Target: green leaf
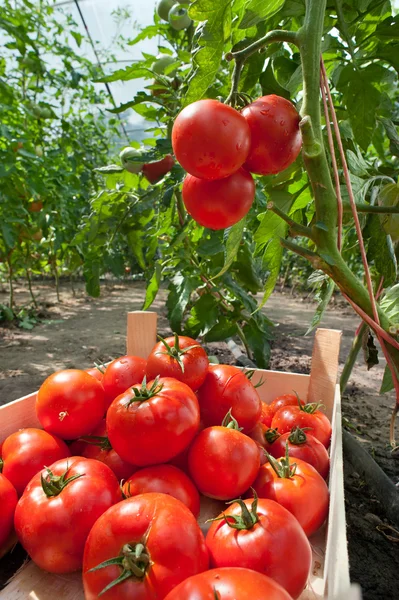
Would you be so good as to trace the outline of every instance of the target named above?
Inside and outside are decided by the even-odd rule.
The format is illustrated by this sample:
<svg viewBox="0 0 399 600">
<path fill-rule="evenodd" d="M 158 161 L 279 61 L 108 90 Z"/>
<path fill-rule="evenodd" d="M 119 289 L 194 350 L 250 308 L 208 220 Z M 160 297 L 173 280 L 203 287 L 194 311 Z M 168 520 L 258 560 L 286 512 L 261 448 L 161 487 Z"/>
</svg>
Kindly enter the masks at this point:
<svg viewBox="0 0 399 600">
<path fill-rule="evenodd" d="M 154 272 L 147 286 L 146 291 L 145 299 L 143 305 L 142 310 L 147 310 L 152 304 L 155 299 L 158 292 L 161 279 L 162 265 L 160 261 L 156 261 Z"/>
<path fill-rule="evenodd" d="M 168 317 L 172 331 L 176 331 L 177 333 L 181 333 L 181 326 L 186 308 L 191 299 L 191 295 L 198 287 L 200 282 L 196 276 L 192 278 L 178 273 L 172 279 L 169 285 L 169 293 L 166 304 L 168 311 Z"/>
<path fill-rule="evenodd" d="M 270 59 L 265 71 L 262 74 L 259 79 L 259 82 L 262 88 L 262 95 L 276 94 L 276 95 L 284 97 L 287 99 L 290 99 L 290 92 L 279 84 L 275 77 L 272 65 L 272 61 Z"/>
<path fill-rule="evenodd" d="M 261 21 L 268 19 L 279 11 L 284 4 L 285 0 L 247 0 L 245 7 L 245 11 L 244 16 L 239 26 L 240 29 L 246 29 L 255 25 Z"/>
<path fill-rule="evenodd" d="M 152 76 L 150 69 L 141 66 L 137 64 L 133 64 L 133 65 L 124 69 L 119 69 L 113 73 L 94 80 L 95 83 L 104 83 L 118 81 L 128 81 L 133 79 L 144 78 L 148 78 Z"/>
<path fill-rule="evenodd" d="M 269 272 L 265 286 L 263 296 L 258 309 L 262 308 L 267 301 L 273 291 L 279 276 L 283 253 L 283 249 L 279 239 L 274 239 L 268 244 L 264 253 L 262 262 L 264 269 Z M 284 223 L 285 231 L 288 226 Z"/>
<path fill-rule="evenodd" d="M 308 329 L 305 334 L 306 335 L 312 332 L 314 328 L 318 326 L 322 319 L 324 312 L 328 305 L 334 291 L 335 285 L 334 281 L 325 275 L 323 279 L 322 283 L 315 297 L 318 302 L 318 306 L 317 307 L 314 315 Z"/>
<path fill-rule="evenodd" d="M 225 250 L 225 260 L 223 268 L 219 272 L 214 278 L 220 277 L 222 275 L 228 270 L 233 263 L 236 258 L 240 245 L 246 221 L 245 216 L 243 219 L 231 227 L 226 231 L 227 235 Z"/>
<path fill-rule="evenodd" d="M 368 261 L 374 261 L 374 265 L 380 275 L 384 276 L 384 280 L 387 286 L 395 281 L 397 273 L 397 266 L 395 254 L 391 238 L 385 232 L 382 226 L 378 215 L 370 215 L 364 233 L 365 238 L 368 238 L 367 257 Z"/>
<path fill-rule="evenodd" d="M 224 249 L 222 242 L 220 238 L 220 234 L 212 231 L 208 237 L 203 237 L 197 247 L 197 253 L 201 256 L 213 256 L 217 254 L 222 253 Z"/>
<path fill-rule="evenodd" d="M 380 301 L 379 304 L 382 309 L 387 315 L 389 319 L 392 323 L 399 323 L 399 284 L 397 284 L 386 290 L 386 291 L 383 297 Z"/>
<path fill-rule="evenodd" d="M 0 321 L 2 320 L 13 321 L 14 317 L 14 314 L 12 310 L 7 306 L 3 304 L 0 304 Z"/>
<path fill-rule="evenodd" d="M 83 268 L 83 273 L 85 278 L 86 284 L 86 290 L 89 295 L 93 297 L 100 297 L 100 275 L 101 261 L 96 259 L 92 260 L 87 256 Z"/>
<path fill-rule="evenodd" d="M 380 388 L 379 393 L 382 394 L 386 393 L 394 389 L 394 387 L 391 370 L 390 369 L 388 365 L 386 365 L 384 372 L 382 383 Z"/>
<path fill-rule="evenodd" d="M 394 155 L 399 157 L 399 136 L 397 132 L 396 128 L 393 122 L 389 119 L 385 118 L 380 118 L 381 122 L 382 122 L 387 135 L 390 141 L 390 152 Z"/>
<path fill-rule="evenodd" d="M 356 154 L 350 150 L 347 150 L 346 154 L 349 168 L 350 172 L 354 174 L 359 177 L 369 177 L 369 165 L 368 165 L 357 148 L 357 154 Z"/>
<path fill-rule="evenodd" d="M 113 164 L 102 167 L 99 167 L 94 169 L 94 171 L 98 172 L 105 175 L 109 175 L 113 174 L 122 173 L 124 170 L 124 168 L 118 165 Z"/>
<path fill-rule="evenodd" d="M 255 263 L 252 250 L 248 242 L 246 241 L 240 245 L 236 261 L 233 266 L 233 272 L 238 282 L 248 291 L 254 294 L 258 293 L 262 288 L 262 283 L 259 277 Z"/>
<path fill-rule="evenodd" d="M 380 190 L 378 197 L 378 203 L 380 206 L 391 207 L 395 207 L 399 206 L 399 186 L 395 183 L 389 183 Z M 392 241 L 396 243 L 399 239 L 399 214 L 383 214 L 379 216 L 381 224 L 385 232 L 386 233 L 391 236 Z"/>
<path fill-rule="evenodd" d="M 146 263 L 143 250 L 144 248 L 144 236 L 142 230 L 137 228 L 133 228 L 128 232 L 127 237 L 128 242 L 129 246 L 133 253 L 140 267 L 144 270 L 146 269 Z"/>
<path fill-rule="evenodd" d="M 71 31 L 71 34 L 75 40 L 79 48 L 81 45 L 81 43 L 83 39 L 83 37 L 80 33 L 73 31 Z"/>
<path fill-rule="evenodd" d="M 218 321 L 219 312 L 217 299 L 211 293 L 207 293 L 202 295 L 192 308 L 190 312 L 190 315 L 185 324 L 185 333 L 194 338 L 205 335 L 212 329 Z"/>
<path fill-rule="evenodd" d="M 243 332 L 247 342 L 253 354 L 256 364 L 258 368 L 268 368 L 270 359 L 270 331 L 265 324 L 261 327 L 259 323 L 252 317 L 244 327 Z"/>
<path fill-rule="evenodd" d="M 223 341 L 237 334 L 237 328 L 236 323 L 224 316 L 220 316 L 218 322 L 209 330 L 205 336 L 204 340 L 207 342 L 212 342 Z"/>
</svg>

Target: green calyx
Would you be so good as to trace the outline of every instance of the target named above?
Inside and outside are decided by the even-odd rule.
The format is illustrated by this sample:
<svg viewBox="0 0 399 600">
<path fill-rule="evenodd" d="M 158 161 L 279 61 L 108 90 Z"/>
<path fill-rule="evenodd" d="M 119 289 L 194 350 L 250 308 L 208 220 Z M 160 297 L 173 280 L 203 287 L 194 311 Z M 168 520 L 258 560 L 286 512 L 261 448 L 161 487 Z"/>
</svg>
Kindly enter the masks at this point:
<svg viewBox="0 0 399 600">
<path fill-rule="evenodd" d="M 252 379 L 255 373 L 255 370 L 254 369 L 243 371 L 248 380 L 252 383 Z M 265 381 L 262 376 L 260 380 L 257 384 L 254 385 L 253 383 L 254 388 L 258 388 L 262 386 L 265 382 Z"/>
<path fill-rule="evenodd" d="M 2 473 L 4 465 L 4 462 L 2 458 L 0 458 L 0 473 Z"/>
<path fill-rule="evenodd" d="M 53 497 L 59 495 L 66 486 L 73 481 L 83 476 L 85 474 L 77 474 L 72 476 L 68 478 L 67 475 L 69 468 L 68 466 L 64 473 L 60 476 L 54 475 L 50 469 L 46 467 L 47 475 L 41 475 L 41 482 L 43 490 L 47 497 Z"/>
<path fill-rule="evenodd" d="M 278 432 L 277 428 L 269 428 L 264 434 L 264 438 L 266 442 L 268 442 L 270 444 L 274 443 L 280 436 L 280 434 Z"/>
<path fill-rule="evenodd" d="M 239 503 L 241 510 L 241 514 L 237 515 L 226 515 L 224 512 L 222 516 L 210 520 L 213 521 L 224 520 L 229 527 L 239 530 L 249 530 L 253 528 L 255 524 L 259 522 L 259 517 L 257 513 L 258 496 L 254 489 L 251 487 L 254 497 L 250 510 L 241 498 L 230 501 L 226 504 L 230 504 Z"/>
<path fill-rule="evenodd" d="M 232 415 L 232 408 L 230 408 L 228 412 L 224 418 L 221 424 L 222 427 L 225 427 L 229 429 L 233 429 L 238 431 L 242 431 L 243 428 L 240 428 L 238 422 Z"/>
<path fill-rule="evenodd" d="M 276 459 L 272 456 L 265 450 L 266 456 L 271 466 L 279 478 L 291 478 L 296 474 L 297 464 L 295 463 L 290 464 L 290 462 L 288 442 L 287 441 L 286 448 L 285 457 Z"/>
<path fill-rule="evenodd" d="M 102 450 L 111 450 L 112 446 L 107 436 L 87 436 L 80 438 L 79 441 L 84 442 L 88 444 L 97 446 Z"/>
<path fill-rule="evenodd" d="M 139 580 L 143 580 L 150 565 L 150 557 L 145 546 L 141 543 L 136 544 L 125 544 L 122 548 L 120 555 L 116 557 L 106 560 L 87 572 L 93 572 L 112 565 L 118 565 L 122 570 L 119 576 L 111 582 L 100 592 L 99 597 L 117 585 L 130 578 L 133 577 Z"/>
<path fill-rule="evenodd" d="M 165 339 L 158 335 L 159 340 L 164 344 L 166 350 L 157 352 L 157 354 L 164 354 L 169 356 L 173 359 L 176 360 L 183 374 L 185 369 L 184 364 L 182 358 L 187 352 L 194 348 L 199 347 L 199 344 L 195 344 L 183 349 L 180 348 L 178 333 L 174 333 L 174 337 L 175 339 L 173 347 L 167 343 Z"/>
<path fill-rule="evenodd" d="M 163 384 L 159 384 L 159 376 L 156 377 L 152 384 L 150 388 L 147 387 L 147 380 L 145 375 L 140 387 L 132 387 L 131 390 L 133 393 L 133 395 L 127 404 L 127 408 L 134 402 L 142 402 L 148 400 L 158 394 L 163 388 Z"/>
<path fill-rule="evenodd" d="M 313 414 L 314 413 L 318 410 L 325 407 L 322 403 L 318 402 L 319 403 L 311 403 L 303 405 L 300 404 L 300 402 L 299 402 L 299 406 L 300 410 L 309 414 Z"/>
<path fill-rule="evenodd" d="M 288 438 L 289 442 L 295 445 L 300 445 L 306 443 L 307 439 L 307 437 L 305 431 L 308 430 L 313 429 L 308 427 L 304 428 L 296 427 L 292 429 L 291 433 Z"/>
<path fill-rule="evenodd" d="M 221 600 L 221 599 L 219 592 L 215 589 L 217 588 L 213 588 L 214 594 L 214 600 Z"/>
</svg>

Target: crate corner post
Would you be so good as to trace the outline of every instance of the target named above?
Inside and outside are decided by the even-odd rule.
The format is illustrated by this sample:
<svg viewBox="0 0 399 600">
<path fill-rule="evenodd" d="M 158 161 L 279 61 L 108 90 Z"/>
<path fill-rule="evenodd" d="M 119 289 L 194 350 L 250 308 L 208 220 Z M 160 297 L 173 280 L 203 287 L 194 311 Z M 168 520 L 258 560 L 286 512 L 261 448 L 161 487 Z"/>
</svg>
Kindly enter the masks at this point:
<svg viewBox="0 0 399 600">
<path fill-rule="evenodd" d="M 139 356 L 146 359 L 157 341 L 157 313 L 152 311 L 133 311 L 127 313 L 127 354 L 132 355 Z"/>
</svg>

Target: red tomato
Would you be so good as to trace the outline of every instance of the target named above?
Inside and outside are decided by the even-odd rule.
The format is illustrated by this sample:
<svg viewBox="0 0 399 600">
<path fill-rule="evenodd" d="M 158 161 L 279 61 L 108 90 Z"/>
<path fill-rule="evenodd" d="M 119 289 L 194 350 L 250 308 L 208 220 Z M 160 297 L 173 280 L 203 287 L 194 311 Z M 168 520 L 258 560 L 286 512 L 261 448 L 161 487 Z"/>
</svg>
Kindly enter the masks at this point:
<svg viewBox="0 0 399 600">
<path fill-rule="evenodd" d="M 271 414 L 272 418 L 276 412 L 281 408 L 288 406 L 299 406 L 299 403 L 304 406 L 305 405 L 305 401 L 298 398 L 297 394 L 284 394 L 286 395 L 279 396 L 273 400 L 269 406 L 269 413 Z M 270 422 L 269 426 L 272 424 Z"/>
<path fill-rule="evenodd" d="M 4 475 L 0 473 L 0 508 L 1 506 L 0 515 L 0 556 L 2 547 L 6 542 L 13 529 L 14 517 L 15 510 L 18 500 L 17 492 L 9 480 Z"/>
<path fill-rule="evenodd" d="M 167 465 L 158 465 L 141 469 L 131 476 L 123 485 L 122 489 L 125 496 L 129 497 L 144 493 L 154 492 L 167 494 L 179 500 L 188 507 L 195 517 L 198 517 L 200 509 L 200 498 L 197 490 L 192 482 L 184 472 L 173 466 Z"/>
<path fill-rule="evenodd" d="M 115 399 L 108 410 L 106 420 L 109 439 L 116 452 L 126 461 L 138 466 L 146 466 L 166 462 L 184 450 L 190 443 L 198 431 L 199 425 L 199 409 L 197 397 L 188 385 L 171 378 L 160 378 L 150 382 L 131 388 Z"/>
<path fill-rule="evenodd" d="M 286 453 L 286 445 L 288 442 L 288 453 L 291 458 L 298 458 L 312 465 L 320 474 L 325 480 L 328 476 L 330 463 L 328 453 L 324 445 L 310 433 L 306 434 L 304 430 L 297 427 L 291 432 L 285 433 L 278 437 L 274 443 L 270 445 L 268 451 L 273 457 L 278 458 L 284 457 Z"/>
<path fill-rule="evenodd" d="M 29 204 L 28 207 L 29 212 L 39 212 L 41 211 L 43 207 L 43 203 L 40 201 L 34 201 Z"/>
<path fill-rule="evenodd" d="M 187 174 L 182 189 L 183 201 L 188 212 L 197 223 L 205 227 L 215 230 L 223 229 L 231 226 L 240 221 L 249 212 L 255 196 L 255 183 L 250 173 L 241 168 L 230 176 L 213 181 L 207 181 Z"/>
<path fill-rule="evenodd" d="M 209 365 L 208 372 L 204 383 L 198 391 L 198 399 L 201 412 L 201 416 L 205 426 L 220 425 L 228 411 L 232 408 L 232 415 L 236 420 L 245 433 L 251 431 L 255 426 L 261 415 L 261 401 L 255 388 L 243 371 L 234 366 L 222 365 Z"/>
<path fill-rule="evenodd" d="M 253 430 L 248 434 L 250 438 L 254 440 L 258 445 L 270 453 L 273 445 L 280 435 L 276 430 L 265 426 L 262 422 L 258 422 Z"/>
<path fill-rule="evenodd" d="M 104 375 L 104 371 L 103 371 L 96 367 L 92 367 L 94 368 L 87 369 L 86 372 L 102 383 Z"/>
<path fill-rule="evenodd" d="M 178 161 L 187 172 L 198 178 L 212 180 L 224 178 L 236 172 L 244 164 L 250 149 L 250 129 L 244 117 L 233 108 L 216 100 L 208 99 L 195 102 L 184 108 L 176 118 L 172 132 L 172 143 L 174 152 Z"/>
<path fill-rule="evenodd" d="M 172 377 L 184 383 L 195 391 L 203 384 L 208 370 L 209 363 L 207 355 L 205 351 L 194 339 L 188 337 L 175 335 L 157 343 L 151 352 L 147 360 L 146 374 L 149 379 L 155 379 L 156 376 L 167 377 Z"/>
<path fill-rule="evenodd" d="M 211 567 L 234 567 L 241 566 L 264 574 L 270 577 L 283 587 L 295 600 L 305 588 L 312 564 L 312 556 L 311 547 L 298 521 L 284 508 L 275 502 L 270 500 L 252 498 L 244 501 L 240 500 L 232 504 L 220 515 L 221 519 L 213 522 L 206 537 L 206 542 L 210 555 Z"/>
<path fill-rule="evenodd" d="M 184 579 L 208 569 L 208 556 L 203 535 L 193 515 L 187 507 L 174 498 L 165 494 L 146 493 L 128 499 L 112 507 L 100 517 L 93 527 L 86 542 L 83 565 L 83 581 L 86 600 L 97 600 L 101 592 L 108 586 L 112 586 L 100 596 L 105 600 L 161 600 Z M 109 566 L 100 566 L 114 557 L 119 561 Z M 117 582 L 123 572 L 126 577 L 123 581 Z"/>
<path fill-rule="evenodd" d="M 174 158 L 169 154 L 164 157 L 163 159 L 149 163 L 143 165 L 142 172 L 147 179 L 151 184 L 155 184 L 164 177 L 167 173 L 171 171 L 175 163 Z"/>
<path fill-rule="evenodd" d="M 102 385 L 90 375 L 84 371 L 72 369 L 57 372 L 49 376 L 43 383 L 38 392 L 36 402 L 36 414 L 41 424 L 45 430 L 67 440 L 76 438 L 90 433 L 99 423 L 105 412 L 105 406 L 104 391 Z"/>
<path fill-rule="evenodd" d="M 250 172 L 262 175 L 274 174 L 284 170 L 295 161 L 301 149 L 302 141 L 299 125 L 300 117 L 293 104 L 284 98 L 274 95 L 268 95 L 258 99 L 244 108 L 242 114 L 248 123 L 251 134 L 251 148 L 245 166 Z"/>
<path fill-rule="evenodd" d="M 262 402 L 261 409 L 261 415 L 259 421 L 264 424 L 267 428 L 270 428 L 272 420 L 273 415 L 269 405 L 264 402 Z"/>
<path fill-rule="evenodd" d="M 279 409 L 274 416 L 272 422 L 272 428 L 277 428 L 280 434 L 292 431 L 295 426 L 302 428 L 309 428 L 309 432 L 315 437 L 327 448 L 329 447 L 332 431 L 331 424 L 327 416 L 318 409 L 319 405 L 315 403 L 307 404 L 302 407 L 296 406 L 289 406 Z"/>
<path fill-rule="evenodd" d="M 13 485 L 17 491 L 19 497 L 21 496 L 26 486 L 35 474 L 42 470 L 46 466 L 53 463 L 58 460 L 70 456 L 70 452 L 64 441 L 57 437 L 45 431 L 34 428 L 26 428 L 18 431 L 10 435 L 4 442 L 2 448 L 3 474 Z"/>
<path fill-rule="evenodd" d="M 145 375 L 147 361 L 141 357 L 133 356 L 123 356 L 111 362 L 106 368 L 103 378 L 103 385 L 105 392 L 107 410 L 113 400 L 132 386 L 141 383 Z"/>
<path fill-rule="evenodd" d="M 56 462 L 48 468 L 35 475 L 26 488 L 18 503 L 15 513 L 15 529 L 20 542 L 35 563 L 42 569 L 52 573 L 68 573 L 81 568 L 85 542 L 92 526 L 107 509 L 122 499 L 119 483 L 109 467 L 99 461 L 77 457 L 71 457 Z"/>
<path fill-rule="evenodd" d="M 316 470 L 309 464 L 299 459 L 291 459 L 281 458 L 277 460 L 271 457 L 271 464 L 264 464 L 260 469 L 257 477 L 252 486 L 259 497 L 274 500 L 283 506 L 296 517 L 306 534 L 310 536 L 318 530 L 324 522 L 328 514 L 329 494 L 327 486 L 324 480 Z"/>
<path fill-rule="evenodd" d="M 260 458 L 258 446 L 254 441 L 236 429 L 227 425 L 207 428 L 200 432 L 192 444 L 189 453 L 189 472 L 199 491 L 209 497 L 222 500 L 227 500 L 238 497 L 248 489 L 255 479 L 260 467 Z"/>
<path fill-rule="evenodd" d="M 222 568 L 218 569 L 213 569 L 191 577 L 187 579 L 179 585 L 166 596 L 165 600 L 253 600 L 292 600 L 288 593 L 279 585 L 267 576 L 249 569 L 241 568 Z"/>
</svg>

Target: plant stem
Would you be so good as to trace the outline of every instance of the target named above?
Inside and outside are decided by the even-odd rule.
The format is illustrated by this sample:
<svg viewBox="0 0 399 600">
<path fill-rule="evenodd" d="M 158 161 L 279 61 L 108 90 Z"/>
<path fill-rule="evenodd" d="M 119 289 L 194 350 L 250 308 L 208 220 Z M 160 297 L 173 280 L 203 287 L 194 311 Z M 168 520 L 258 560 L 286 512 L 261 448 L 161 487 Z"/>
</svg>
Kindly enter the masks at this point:
<svg viewBox="0 0 399 600">
<path fill-rule="evenodd" d="M 382 206 L 370 205 L 366 203 L 357 203 L 356 206 L 358 213 L 385 214 L 399 214 L 399 206 Z M 344 202 L 343 207 L 344 213 L 352 212 L 351 206 L 348 202 Z"/>
<path fill-rule="evenodd" d="M 12 311 L 14 304 L 14 299 L 13 278 L 13 270 L 12 268 L 10 255 L 7 256 L 7 261 L 9 276 L 9 307 Z"/>
<path fill-rule="evenodd" d="M 343 394 L 347 385 L 349 378 L 351 374 L 359 352 L 362 346 L 363 337 L 367 329 L 367 326 L 365 322 L 363 322 L 360 327 L 358 332 L 355 336 L 352 343 L 351 349 L 347 357 L 340 379 L 340 386 L 341 394 Z"/>
<path fill-rule="evenodd" d="M 33 293 L 31 276 L 30 273 L 30 267 L 26 268 L 26 274 L 28 283 L 28 287 L 32 301 L 36 309 L 38 308 L 38 306 L 34 293 Z"/>
<path fill-rule="evenodd" d="M 267 208 L 282 218 L 289 226 L 292 233 L 297 236 L 302 236 L 311 239 L 313 238 L 312 231 L 309 227 L 301 225 L 292 219 L 271 202 L 268 202 Z"/>
</svg>

